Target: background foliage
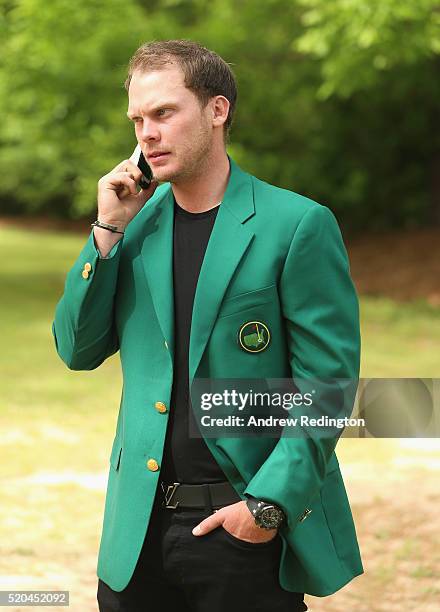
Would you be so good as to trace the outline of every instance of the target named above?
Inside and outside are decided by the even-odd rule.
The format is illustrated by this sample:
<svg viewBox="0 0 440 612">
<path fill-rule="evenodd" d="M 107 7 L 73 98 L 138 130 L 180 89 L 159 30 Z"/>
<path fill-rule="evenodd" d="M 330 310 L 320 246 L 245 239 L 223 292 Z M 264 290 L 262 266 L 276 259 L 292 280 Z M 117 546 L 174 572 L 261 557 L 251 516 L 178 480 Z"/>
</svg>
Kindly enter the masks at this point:
<svg viewBox="0 0 440 612">
<path fill-rule="evenodd" d="M 239 102 L 228 151 L 247 170 L 272 183 L 297 191 L 330 206 L 346 227 L 371 229 L 440 223 L 440 159 L 439 126 L 440 8 L 435 0 L 258 0 L 208 0 L 98 0 L 0 0 L 0 174 L 0 210 L 7 213 L 49 213 L 69 217 L 94 216 L 97 179 L 130 153 L 136 141 L 126 117 L 127 96 L 123 86 L 128 60 L 139 44 L 152 39 L 191 38 L 213 49 L 231 63 L 239 84 Z"/>
</svg>

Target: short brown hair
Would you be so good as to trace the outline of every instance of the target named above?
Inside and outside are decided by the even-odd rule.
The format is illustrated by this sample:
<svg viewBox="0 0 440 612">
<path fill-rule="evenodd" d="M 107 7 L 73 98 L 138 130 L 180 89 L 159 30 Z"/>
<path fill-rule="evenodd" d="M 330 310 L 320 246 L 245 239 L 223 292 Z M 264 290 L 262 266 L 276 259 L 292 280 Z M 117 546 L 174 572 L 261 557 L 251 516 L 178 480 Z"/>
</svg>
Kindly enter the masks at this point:
<svg viewBox="0 0 440 612">
<path fill-rule="evenodd" d="M 185 86 L 196 95 L 202 108 L 204 108 L 212 96 L 221 95 L 227 98 L 230 104 L 228 116 L 224 125 L 224 136 L 228 138 L 237 99 L 237 90 L 235 78 L 229 64 L 224 61 L 219 55 L 196 42 L 182 39 L 155 41 L 144 44 L 138 48 L 130 60 L 128 67 L 128 75 L 123 86 L 128 91 L 132 76 L 135 71 L 146 72 L 163 68 L 174 62 L 183 70 Z"/>
</svg>

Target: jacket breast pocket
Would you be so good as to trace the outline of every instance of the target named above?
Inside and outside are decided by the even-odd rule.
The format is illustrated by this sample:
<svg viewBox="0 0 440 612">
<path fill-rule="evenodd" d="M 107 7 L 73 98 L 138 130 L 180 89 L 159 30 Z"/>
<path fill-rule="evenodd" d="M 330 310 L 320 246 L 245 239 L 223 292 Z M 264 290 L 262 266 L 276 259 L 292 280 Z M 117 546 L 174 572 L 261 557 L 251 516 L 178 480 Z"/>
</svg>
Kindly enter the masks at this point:
<svg viewBox="0 0 440 612">
<path fill-rule="evenodd" d="M 221 318 L 242 312 L 251 308 L 276 301 L 278 301 L 278 296 L 276 283 L 262 288 L 239 294 L 228 298 L 222 303 L 219 314 L 219 318 Z"/>
<path fill-rule="evenodd" d="M 200 377 L 211 378 L 239 378 L 243 379 L 260 378 L 282 378 L 288 374 L 288 363 L 283 320 L 276 284 L 253 291 L 239 294 L 224 300 L 211 334 L 200 372 Z"/>
</svg>

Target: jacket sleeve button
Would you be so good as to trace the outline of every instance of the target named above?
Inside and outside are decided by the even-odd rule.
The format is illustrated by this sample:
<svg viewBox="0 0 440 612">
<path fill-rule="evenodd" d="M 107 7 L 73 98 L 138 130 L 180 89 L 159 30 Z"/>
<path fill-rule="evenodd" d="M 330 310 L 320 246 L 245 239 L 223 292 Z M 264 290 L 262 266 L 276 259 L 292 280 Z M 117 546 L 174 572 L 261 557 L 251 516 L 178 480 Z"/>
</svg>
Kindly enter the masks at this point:
<svg viewBox="0 0 440 612">
<path fill-rule="evenodd" d="M 163 402 L 159 401 L 158 400 L 155 404 L 155 407 L 158 412 L 163 413 L 167 412 L 167 408 L 165 404 Z"/>
<path fill-rule="evenodd" d="M 147 466 L 150 471 L 157 471 L 159 468 L 159 466 L 156 460 L 154 459 L 149 459 L 147 462 Z"/>
</svg>

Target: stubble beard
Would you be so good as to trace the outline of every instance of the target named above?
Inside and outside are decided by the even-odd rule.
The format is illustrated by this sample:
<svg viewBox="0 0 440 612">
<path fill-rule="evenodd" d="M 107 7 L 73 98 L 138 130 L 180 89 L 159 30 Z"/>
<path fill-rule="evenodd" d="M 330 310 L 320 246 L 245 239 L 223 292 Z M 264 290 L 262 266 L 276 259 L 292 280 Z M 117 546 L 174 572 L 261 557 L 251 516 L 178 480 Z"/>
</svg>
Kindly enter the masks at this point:
<svg viewBox="0 0 440 612">
<path fill-rule="evenodd" d="M 206 126 L 202 127 L 196 138 L 192 140 L 191 144 L 183 149 L 180 154 L 180 162 L 181 168 L 174 171 L 166 172 L 158 177 L 153 174 L 153 179 L 163 182 L 168 182 L 176 184 L 183 182 L 187 182 L 203 175 L 209 161 L 212 145 L 212 141 L 210 133 Z"/>
</svg>

